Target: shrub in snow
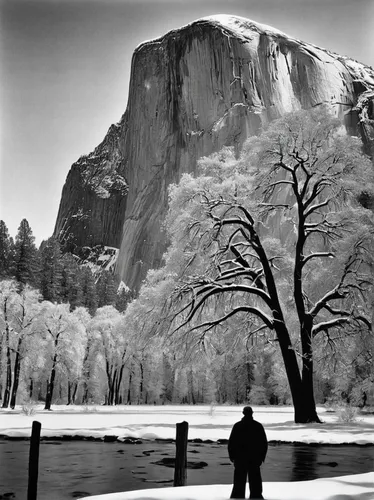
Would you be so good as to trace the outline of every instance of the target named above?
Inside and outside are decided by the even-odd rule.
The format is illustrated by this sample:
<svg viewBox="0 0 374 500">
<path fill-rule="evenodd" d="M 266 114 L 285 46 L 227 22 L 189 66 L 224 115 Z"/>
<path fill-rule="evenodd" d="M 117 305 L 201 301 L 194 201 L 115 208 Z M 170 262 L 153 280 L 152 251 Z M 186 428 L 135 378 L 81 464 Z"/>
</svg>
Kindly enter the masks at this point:
<svg viewBox="0 0 374 500">
<path fill-rule="evenodd" d="M 93 413 L 98 412 L 98 410 L 96 406 L 83 405 L 82 412 L 85 413 Z"/>
<path fill-rule="evenodd" d="M 357 408 L 353 406 L 349 405 L 344 405 L 346 406 L 339 407 L 336 411 L 338 418 L 339 421 L 342 422 L 347 423 L 356 421 L 357 413 Z"/>
<path fill-rule="evenodd" d="M 210 416 L 214 416 L 215 407 L 215 403 L 212 402 L 209 409 L 209 414 Z"/>
<path fill-rule="evenodd" d="M 27 416 L 31 416 L 35 414 L 36 412 L 36 404 L 34 401 L 30 400 L 31 401 L 24 402 L 21 407 L 21 412 L 25 415 Z"/>
</svg>

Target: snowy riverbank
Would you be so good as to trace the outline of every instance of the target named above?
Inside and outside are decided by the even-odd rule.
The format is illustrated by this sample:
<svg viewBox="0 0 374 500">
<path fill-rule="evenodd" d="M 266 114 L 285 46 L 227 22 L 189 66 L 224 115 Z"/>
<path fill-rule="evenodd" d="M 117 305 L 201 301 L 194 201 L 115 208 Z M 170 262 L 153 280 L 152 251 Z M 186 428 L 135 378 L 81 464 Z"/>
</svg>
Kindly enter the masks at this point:
<svg viewBox="0 0 374 500">
<path fill-rule="evenodd" d="M 42 437 L 80 436 L 102 439 L 106 436 L 116 436 L 119 441 L 127 438 L 146 439 L 175 439 L 175 424 L 184 420 L 189 421 L 189 439 L 213 440 L 228 439 L 233 423 L 242 417 L 241 406 L 130 406 L 105 407 L 59 406 L 55 405 L 52 412 L 42 410 L 43 406 L 37 407 L 34 416 L 25 416 L 18 406 L 15 411 L 7 410 L 0 410 L 0 435 L 19 438 L 30 436 L 31 422 L 38 419 L 42 425 Z M 254 418 L 263 423 L 269 441 L 338 444 L 344 443 L 367 444 L 374 444 L 374 414 L 358 414 L 355 422 L 340 422 L 336 413 L 332 413 L 321 407 L 317 410 L 324 424 L 293 424 L 293 409 L 289 407 L 254 407 Z"/>
</svg>

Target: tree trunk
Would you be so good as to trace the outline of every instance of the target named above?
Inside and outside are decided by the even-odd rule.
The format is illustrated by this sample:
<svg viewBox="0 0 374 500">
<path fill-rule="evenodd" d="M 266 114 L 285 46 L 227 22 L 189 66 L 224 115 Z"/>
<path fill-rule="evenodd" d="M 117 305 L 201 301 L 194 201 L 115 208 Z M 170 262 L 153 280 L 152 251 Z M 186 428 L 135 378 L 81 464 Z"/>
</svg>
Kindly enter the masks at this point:
<svg viewBox="0 0 374 500">
<path fill-rule="evenodd" d="M 76 395 L 78 387 L 78 382 L 76 381 L 75 383 L 73 392 L 72 397 L 72 404 L 75 404 Z"/>
<path fill-rule="evenodd" d="M 84 382 L 84 388 L 82 398 L 82 404 L 87 404 L 88 402 L 88 386 L 86 382 Z M 106 404 L 105 402 L 104 404 Z"/>
<path fill-rule="evenodd" d="M 72 385 L 68 379 L 67 390 L 68 388 L 67 401 L 67 405 L 70 405 L 71 403 L 71 385 Z"/>
<path fill-rule="evenodd" d="M 122 364 L 120 370 L 119 375 L 117 378 L 117 380 L 115 388 L 115 404 L 121 404 L 120 401 L 121 400 L 120 395 L 120 388 L 123 376 L 124 366 L 125 368 L 124 364 Z"/>
<path fill-rule="evenodd" d="M 10 336 L 8 320 L 7 313 L 7 304 L 5 301 L 4 308 L 4 318 L 6 325 L 5 331 L 6 337 L 5 335 L 6 351 L 6 381 L 4 395 L 2 408 L 7 408 L 9 404 L 11 387 L 12 385 L 12 372 L 11 363 L 10 340 Z"/>
<path fill-rule="evenodd" d="M 112 381 L 110 387 L 110 395 L 109 397 L 110 401 L 110 405 L 113 405 L 115 401 L 115 392 L 117 376 L 118 371 L 119 370 L 115 369 L 113 375 Z"/>
<path fill-rule="evenodd" d="M 302 363 L 302 392 L 304 400 L 303 402 L 304 418 L 305 422 L 312 422 L 321 423 L 316 411 L 315 399 L 314 398 L 313 375 L 313 361 L 312 340 L 312 336 L 311 332 L 313 323 L 311 318 L 307 318 L 304 323 L 304 327 L 301 332 L 302 354 L 303 354 Z"/>
<path fill-rule="evenodd" d="M 33 387 L 34 385 L 33 380 L 34 379 L 30 378 L 29 387 L 29 398 L 32 399 L 33 393 Z"/>
<path fill-rule="evenodd" d="M 7 335 L 8 339 L 6 353 L 6 380 L 2 408 L 7 408 L 9 404 L 11 390 L 12 380 L 11 358 L 11 355 L 9 345 L 9 334 Z"/>
<path fill-rule="evenodd" d="M 83 361 L 83 389 L 82 400 L 82 404 L 88 404 L 89 394 L 88 381 L 90 377 L 90 369 L 88 360 L 89 358 L 89 350 L 90 348 L 89 343 L 87 343 L 84 360 Z"/>
<path fill-rule="evenodd" d="M 320 423 L 316 410 L 313 391 L 312 370 L 308 372 L 308 375 L 304 383 L 301 377 L 296 355 L 291 343 L 288 331 L 284 323 L 277 323 L 276 331 L 279 342 L 293 402 L 294 410 L 294 419 L 295 423 L 301 423 L 316 422 Z"/>
<path fill-rule="evenodd" d="M 108 359 L 106 362 L 107 388 L 106 406 L 107 405 L 112 405 L 113 403 L 113 377 L 114 367 L 110 365 Z"/>
<path fill-rule="evenodd" d="M 16 404 L 16 399 L 19 383 L 19 377 L 20 373 L 21 361 L 20 351 L 22 344 L 22 337 L 19 337 L 18 342 L 15 360 L 14 367 L 14 378 L 12 390 L 11 394 L 10 405 L 11 409 L 14 409 Z"/>
<path fill-rule="evenodd" d="M 45 410 L 50 410 L 53 395 L 55 378 L 56 374 L 57 354 L 56 352 L 53 359 L 53 363 L 51 372 L 50 379 L 47 384 L 47 389 L 45 405 Z"/>
<path fill-rule="evenodd" d="M 192 368 L 189 373 L 189 375 L 188 379 L 190 391 L 191 399 L 192 404 L 195 405 L 196 403 L 194 392 L 193 377 L 193 373 Z"/>
<path fill-rule="evenodd" d="M 139 400 L 141 404 L 143 401 L 144 382 L 144 368 L 142 363 L 141 362 L 139 363 L 140 369 L 140 376 L 139 395 Z"/>
<path fill-rule="evenodd" d="M 131 404 L 131 389 L 132 377 L 132 373 L 130 369 L 129 378 L 128 390 L 127 397 L 127 403 L 130 404 Z"/>
</svg>

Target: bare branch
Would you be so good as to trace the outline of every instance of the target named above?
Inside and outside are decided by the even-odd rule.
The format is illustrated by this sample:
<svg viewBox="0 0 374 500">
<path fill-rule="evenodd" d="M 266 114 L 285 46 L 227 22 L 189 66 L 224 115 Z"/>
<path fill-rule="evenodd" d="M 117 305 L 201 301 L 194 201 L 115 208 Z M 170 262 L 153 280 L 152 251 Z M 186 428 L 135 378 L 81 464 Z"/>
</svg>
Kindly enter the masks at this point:
<svg viewBox="0 0 374 500">
<path fill-rule="evenodd" d="M 310 310 L 308 314 L 310 314 L 313 318 L 317 316 L 317 315 L 326 305 L 329 301 L 344 298 L 346 295 L 346 291 L 340 290 L 340 284 L 338 285 L 328 292 L 318 301 L 316 303 Z"/>
<path fill-rule="evenodd" d="M 270 316 L 269 316 L 258 308 L 249 306 L 238 306 L 225 315 L 215 320 L 205 322 L 198 325 L 190 329 L 190 332 L 201 328 L 208 327 L 205 331 L 208 331 L 218 325 L 225 321 L 231 317 L 241 312 L 252 314 L 256 316 L 262 320 L 265 326 L 263 326 L 273 330 L 273 322 Z M 182 327 L 178 327 L 175 331 L 176 331 Z"/>
<path fill-rule="evenodd" d="M 272 183 L 271 183 L 266 187 L 268 188 L 273 187 L 279 185 L 285 184 L 294 185 L 294 183 L 293 181 L 283 180 L 279 180 L 281 181 L 276 181 Z"/>
<path fill-rule="evenodd" d="M 332 258 L 335 257 L 335 254 L 331 252 L 315 252 L 303 258 L 302 262 L 302 266 L 303 266 L 310 260 L 314 258 L 321 258 L 328 257 Z"/>
<path fill-rule="evenodd" d="M 337 318 L 334 318 L 327 321 L 321 322 L 314 326 L 313 325 L 312 331 L 312 335 L 314 336 L 318 334 L 319 332 L 323 331 L 327 331 L 332 328 L 334 328 L 338 326 L 341 326 L 349 322 L 351 318 L 349 317 L 341 317 Z"/>
<path fill-rule="evenodd" d="M 328 205 L 332 199 L 333 198 L 326 198 L 324 201 L 317 203 L 313 205 L 304 213 L 304 217 L 306 218 L 312 214 L 312 213 L 317 211 L 320 208 Z M 305 205 L 304 203 L 304 207 L 305 209 Z"/>
<path fill-rule="evenodd" d="M 204 286 L 196 292 L 194 290 L 194 296 L 204 295 L 196 304 L 195 298 L 192 299 L 189 305 L 191 306 L 187 318 L 175 331 L 179 330 L 189 322 L 190 322 L 200 308 L 204 305 L 208 298 L 218 294 L 232 292 L 243 292 L 258 296 L 263 299 L 266 304 L 270 307 L 270 299 L 269 295 L 262 290 L 256 287 L 239 284 L 235 284 L 221 285 L 214 283 L 212 283 Z"/>
</svg>

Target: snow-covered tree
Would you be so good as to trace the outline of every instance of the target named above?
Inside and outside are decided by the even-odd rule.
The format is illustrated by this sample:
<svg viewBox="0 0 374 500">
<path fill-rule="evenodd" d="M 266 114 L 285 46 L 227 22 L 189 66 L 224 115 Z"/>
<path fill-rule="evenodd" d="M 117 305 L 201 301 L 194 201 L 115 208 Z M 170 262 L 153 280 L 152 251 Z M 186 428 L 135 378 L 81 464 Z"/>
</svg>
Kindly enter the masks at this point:
<svg viewBox="0 0 374 500">
<path fill-rule="evenodd" d="M 14 409 L 16 402 L 17 394 L 20 381 L 22 363 L 35 346 L 35 339 L 38 333 L 37 324 L 40 308 L 40 303 L 41 297 L 39 292 L 26 285 L 20 291 L 18 284 L 13 280 L 0 281 L 0 324 L 5 339 L 6 359 L 6 379 L 3 403 L 4 408 L 9 406 Z"/>
<path fill-rule="evenodd" d="M 373 213 L 359 203 L 363 196 L 373 198 L 373 172 L 371 162 L 362 154 L 360 141 L 343 133 L 340 123 L 325 110 L 293 113 L 274 122 L 259 136 L 248 139 L 238 160 L 228 148 L 200 161 L 200 171 L 197 177 L 185 173 L 178 185 L 170 188 L 170 207 L 167 223 L 172 245 L 166 258 L 166 268 L 178 273 L 180 282 L 175 298 L 181 299 L 181 314 L 178 319 L 177 329 L 189 328 L 202 346 L 211 330 L 237 315 L 247 320 L 246 336 L 261 332 L 280 347 L 294 405 L 296 422 L 319 421 L 316 411 L 313 388 L 314 357 L 312 344 L 321 336 L 328 336 L 335 332 L 370 329 L 370 313 L 367 300 L 373 285 L 371 249 L 373 245 Z"/>
<path fill-rule="evenodd" d="M 82 368 L 85 350 L 86 334 L 85 324 L 81 321 L 79 310 L 77 313 L 71 313 L 69 304 L 54 304 L 44 301 L 41 321 L 43 325 L 44 341 L 44 347 L 46 354 L 46 367 L 49 373 L 45 402 L 45 409 L 50 411 L 54 392 L 56 376 L 58 371 L 65 374 L 65 372 L 78 374 Z"/>
<path fill-rule="evenodd" d="M 129 357 L 128 341 L 123 326 L 123 318 L 120 312 L 112 306 L 105 306 L 98 309 L 89 326 L 90 334 L 92 341 L 92 348 L 105 373 L 107 382 L 107 389 L 105 399 L 105 403 L 109 405 L 117 404 L 119 399 L 120 389 L 123 378 L 123 373 Z"/>
</svg>

